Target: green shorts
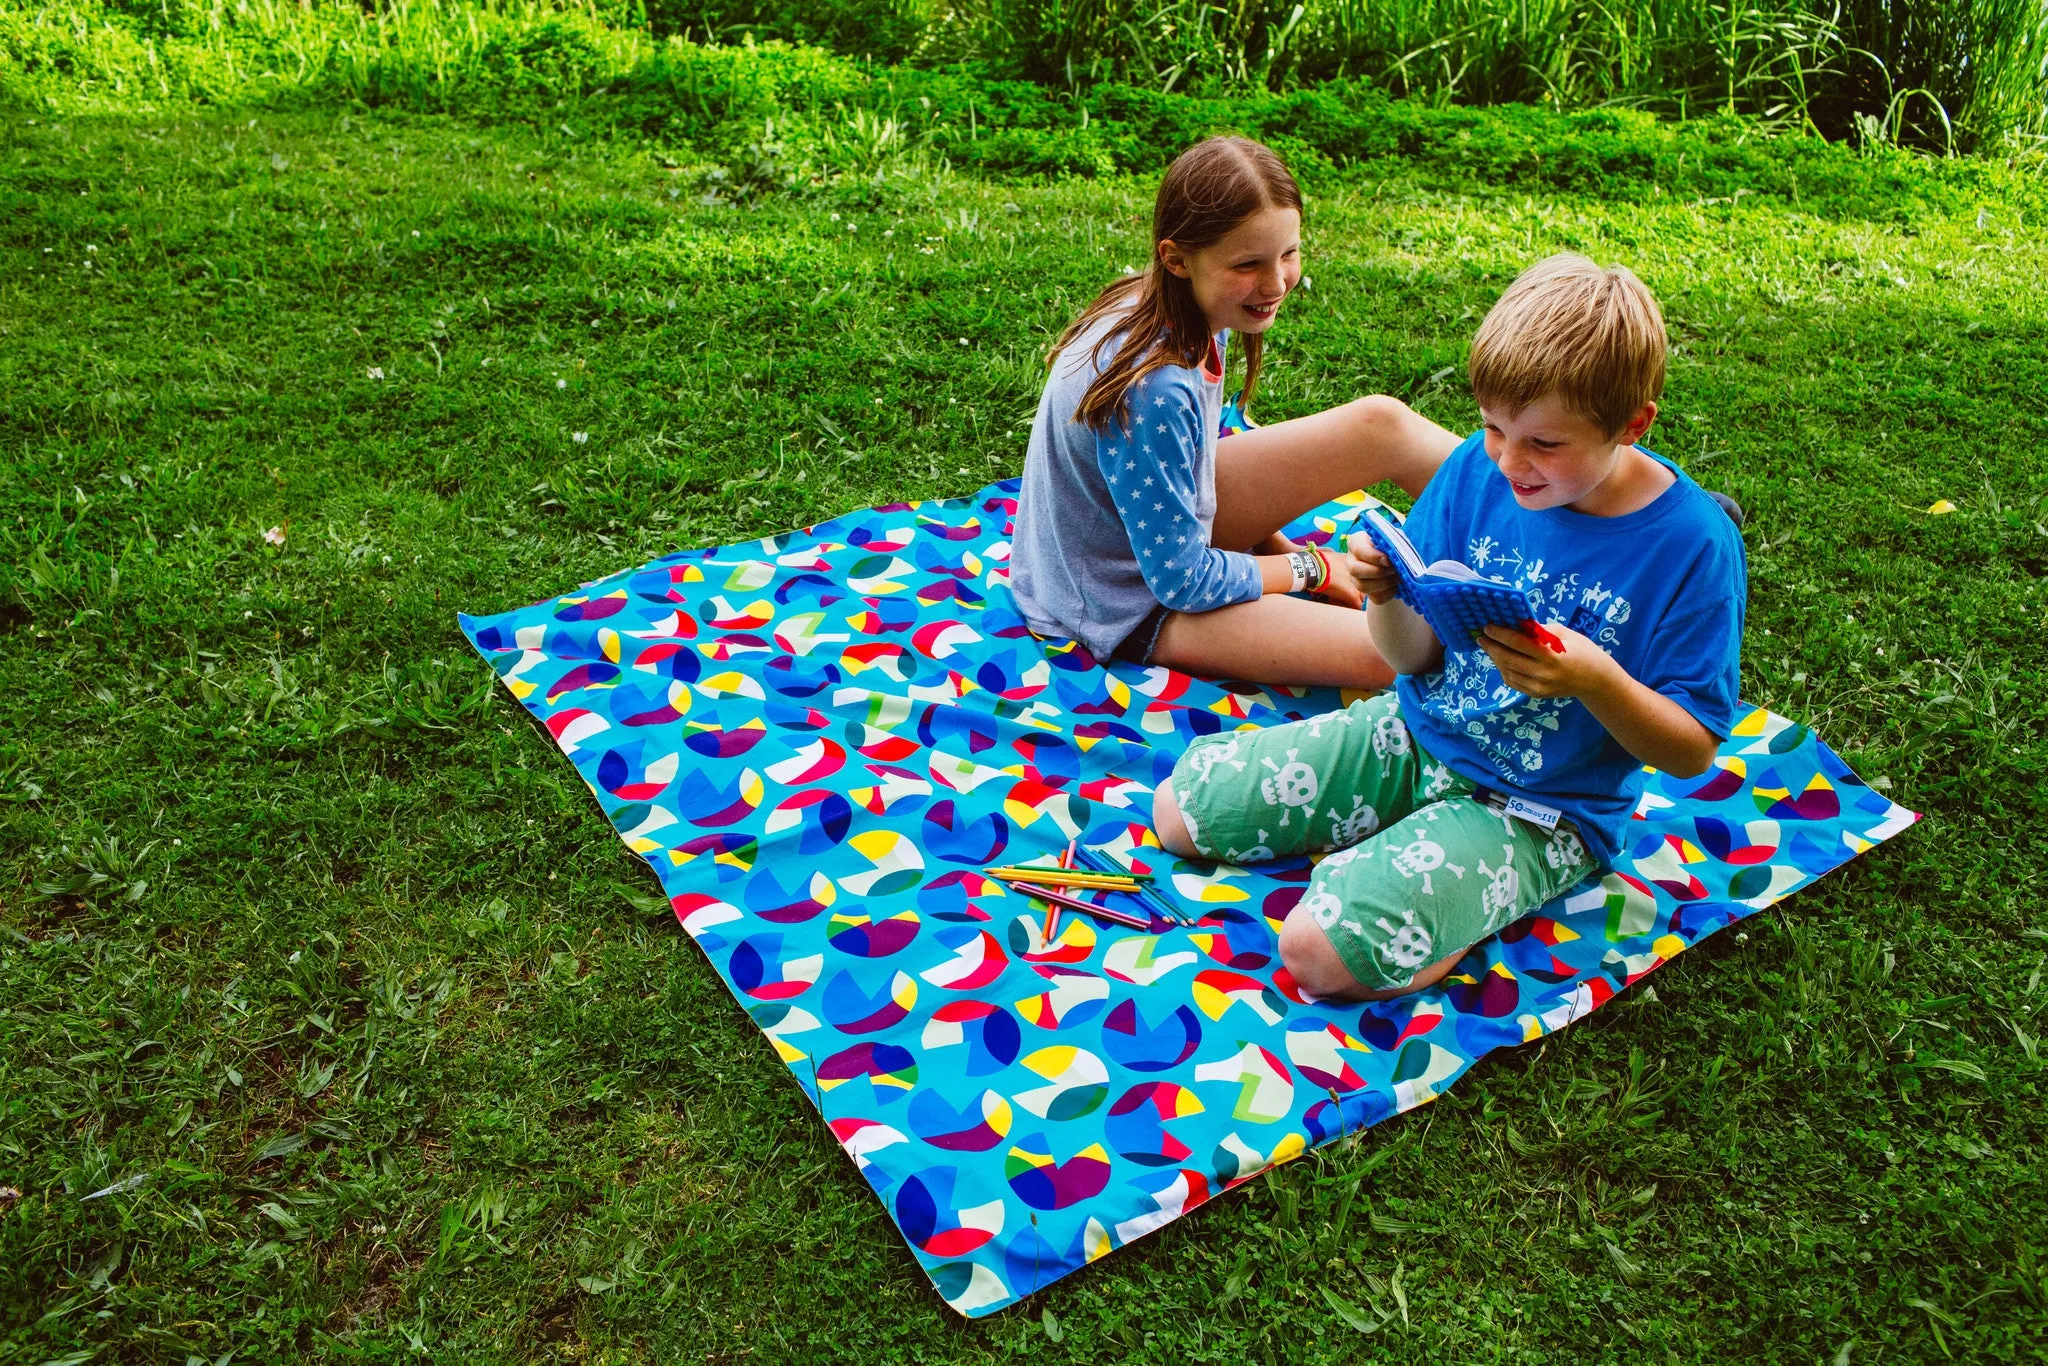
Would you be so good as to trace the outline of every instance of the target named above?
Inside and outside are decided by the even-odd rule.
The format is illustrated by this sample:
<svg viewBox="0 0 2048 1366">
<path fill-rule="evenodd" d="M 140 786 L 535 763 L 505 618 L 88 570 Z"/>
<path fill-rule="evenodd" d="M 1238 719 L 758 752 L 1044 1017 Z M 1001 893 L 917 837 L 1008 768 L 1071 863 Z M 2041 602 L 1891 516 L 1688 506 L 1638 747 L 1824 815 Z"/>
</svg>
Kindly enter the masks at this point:
<svg viewBox="0 0 2048 1366">
<path fill-rule="evenodd" d="M 1418 971 L 1487 937 L 1597 870 L 1569 819 L 1553 830 L 1506 814 L 1501 801 L 1436 761 L 1414 741 L 1391 692 L 1354 702 L 1347 710 L 1281 726 L 1213 735 L 1197 740 L 1178 762 L 1170 782 L 1190 835 L 1201 854 L 1237 864 L 1335 850 L 1318 863 L 1297 912 L 1312 915 L 1358 983 L 1371 991 L 1405 988 Z"/>
</svg>

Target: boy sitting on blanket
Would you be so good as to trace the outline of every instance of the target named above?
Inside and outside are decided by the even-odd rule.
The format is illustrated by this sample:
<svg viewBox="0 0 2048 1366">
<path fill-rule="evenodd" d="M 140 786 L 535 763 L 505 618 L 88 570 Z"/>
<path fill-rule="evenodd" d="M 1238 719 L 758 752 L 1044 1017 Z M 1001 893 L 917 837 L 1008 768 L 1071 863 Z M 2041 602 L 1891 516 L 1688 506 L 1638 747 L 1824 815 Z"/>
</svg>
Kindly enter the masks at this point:
<svg viewBox="0 0 2048 1366">
<path fill-rule="evenodd" d="M 1444 977 L 1472 945 L 1606 866 L 1621 847 L 1649 765 L 1682 778 L 1705 771 L 1734 721 L 1746 587 L 1744 544 L 1729 517 L 1685 472 L 1636 445 L 1653 422 L 1666 373 L 1666 337 L 1658 304 L 1631 272 L 1562 254 L 1537 263 L 1515 281 L 1482 323 L 1471 350 L 1470 379 L 1485 425 L 1456 449 L 1418 498 L 1404 528 L 1425 560 L 1449 558 L 1516 585 L 1562 649 L 1514 629 L 1490 626 L 1477 641 L 1441 641 L 1422 617 L 1396 598 L 1393 568 L 1362 533 L 1352 539 L 1350 567 L 1365 591 L 1373 640 L 1398 675 L 1394 691 L 1303 722 L 1197 739 L 1155 796 L 1155 829 L 1169 851 L 1243 863 L 1330 849 L 1279 937 L 1283 962 L 1301 988 L 1322 999 L 1380 999 L 1422 989 Z"/>
</svg>

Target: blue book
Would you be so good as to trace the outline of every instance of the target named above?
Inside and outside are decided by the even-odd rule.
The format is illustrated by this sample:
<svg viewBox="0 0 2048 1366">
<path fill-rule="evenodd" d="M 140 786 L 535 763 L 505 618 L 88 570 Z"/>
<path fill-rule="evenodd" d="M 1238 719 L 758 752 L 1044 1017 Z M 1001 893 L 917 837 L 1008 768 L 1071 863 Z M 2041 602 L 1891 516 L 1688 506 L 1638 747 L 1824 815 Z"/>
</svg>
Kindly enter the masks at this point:
<svg viewBox="0 0 2048 1366">
<path fill-rule="evenodd" d="M 1391 561 L 1399 581 L 1398 598 L 1419 613 L 1446 645 L 1465 647 L 1488 625 L 1500 625 L 1528 633 L 1533 616 L 1521 590 L 1497 578 L 1485 577 L 1459 561 L 1441 560 L 1426 564 L 1403 530 L 1376 511 L 1367 510 L 1359 522 L 1376 547 Z"/>
</svg>

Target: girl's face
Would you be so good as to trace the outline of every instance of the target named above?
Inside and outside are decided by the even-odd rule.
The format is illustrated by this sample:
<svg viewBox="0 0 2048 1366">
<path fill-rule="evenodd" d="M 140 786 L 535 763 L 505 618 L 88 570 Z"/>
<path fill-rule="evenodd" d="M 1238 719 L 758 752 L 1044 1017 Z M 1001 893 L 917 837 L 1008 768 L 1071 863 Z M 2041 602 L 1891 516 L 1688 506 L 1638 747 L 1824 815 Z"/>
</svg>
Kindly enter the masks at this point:
<svg viewBox="0 0 2048 1366">
<path fill-rule="evenodd" d="M 1273 323 L 1281 303 L 1300 278 L 1300 212 L 1291 208 L 1267 208 L 1253 214 L 1216 242 L 1202 248 L 1184 249 L 1170 239 L 1157 244 L 1158 259 L 1168 272 L 1190 281 L 1195 299 L 1205 315 L 1211 333 L 1227 329 L 1240 333 L 1261 333 Z"/>
</svg>

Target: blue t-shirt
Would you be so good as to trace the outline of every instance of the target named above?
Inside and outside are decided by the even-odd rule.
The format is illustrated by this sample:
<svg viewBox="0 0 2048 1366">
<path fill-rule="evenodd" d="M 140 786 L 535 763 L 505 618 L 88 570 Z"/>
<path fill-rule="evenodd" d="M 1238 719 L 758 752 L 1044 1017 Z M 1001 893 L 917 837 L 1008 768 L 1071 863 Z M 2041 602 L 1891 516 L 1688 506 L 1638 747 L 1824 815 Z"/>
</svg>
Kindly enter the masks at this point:
<svg viewBox="0 0 2048 1366">
<path fill-rule="evenodd" d="M 1690 478 L 1659 456 L 1677 480 L 1647 506 L 1626 515 L 1600 518 L 1563 508 L 1527 512 L 1515 502 L 1509 483 L 1486 454 L 1483 430 L 1462 443 L 1427 484 L 1404 527 L 1425 560 L 1452 559 L 1523 589 L 1535 621 L 1560 622 L 1600 644 L 1633 678 L 1680 704 L 1716 737 L 1727 738 L 1735 719 L 1746 592 L 1746 558 L 1740 534 L 1722 509 Z M 1643 768 L 1575 698 L 1533 698 L 1507 686 L 1489 656 L 1476 646 L 1447 647 L 1440 671 L 1396 680 L 1402 713 L 1424 750 L 1473 783 L 1553 806 L 1575 821 L 1592 854 L 1610 863 L 1646 782 Z"/>
</svg>

